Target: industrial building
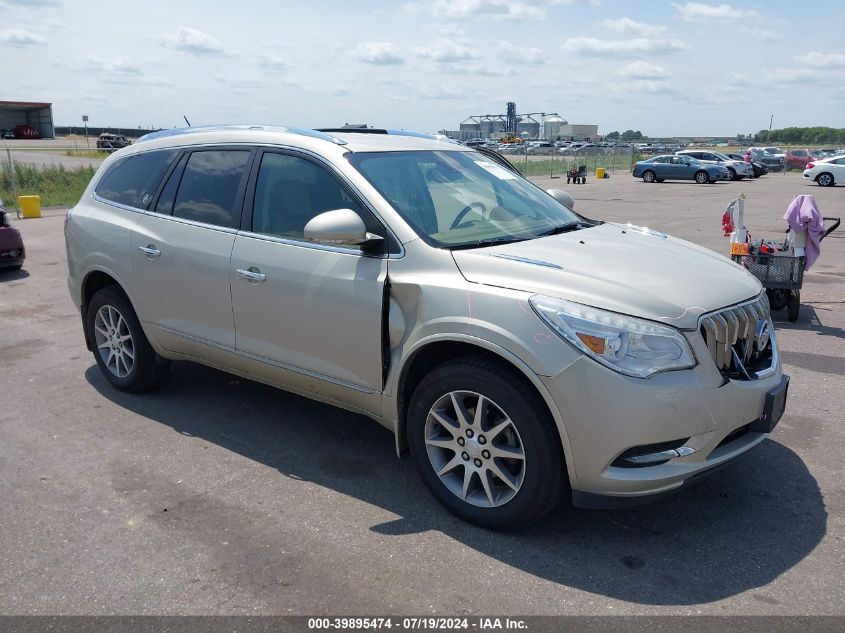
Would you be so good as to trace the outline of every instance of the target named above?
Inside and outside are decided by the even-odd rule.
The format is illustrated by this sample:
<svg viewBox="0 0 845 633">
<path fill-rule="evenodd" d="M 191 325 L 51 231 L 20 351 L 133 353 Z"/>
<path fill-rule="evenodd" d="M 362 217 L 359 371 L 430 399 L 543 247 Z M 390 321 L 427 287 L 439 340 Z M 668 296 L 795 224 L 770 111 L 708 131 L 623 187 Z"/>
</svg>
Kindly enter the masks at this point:
<svg viewBox="0 0 845 633">
<path fill-rule="evenodd" d="M 572 140 L 595 140 L 598 135 L 598 124 L 571 124 L 557 113 L 534 112 L 517 114 L 515 102 L 508 102 L 506 114 L 492 114 L 472 115 L 459 124 L 459 130 L 442 130 L 440 133 L 457 140 L 466 140 L 474 138 L 498 139 L 509 134 L 515 134 L 525 139 Z"/>
<path fill-rule="evenodd" d="M 0 101 L 0 129 L 7 129 L 11 130 L 20 125 L 30 126 L 36 130 L 41 138 L 54 138 L 52 103 L 7 101 Z"/>
</svg>

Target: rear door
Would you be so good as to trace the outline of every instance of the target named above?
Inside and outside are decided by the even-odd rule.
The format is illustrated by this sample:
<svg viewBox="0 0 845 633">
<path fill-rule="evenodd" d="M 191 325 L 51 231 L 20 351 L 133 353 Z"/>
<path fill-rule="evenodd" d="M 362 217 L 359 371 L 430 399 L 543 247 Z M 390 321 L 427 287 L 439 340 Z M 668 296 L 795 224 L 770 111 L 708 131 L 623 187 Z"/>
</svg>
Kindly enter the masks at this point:
<svg viewBox="0 0 845 633">
<path fill-rule="evenodd" d="M 230 259 L 236 231 L 240 223 L 244 192 L 253 153 L 249 148 L 219 148 L 209 147 L 182 153 L 152 206 L 140 220 L 132 240 L 132 254 L 139 314 L 164 347 L 173 351 L 189 353 L 199 344 L 234 349 L 235 339 L 230 290 Z"/>
</svg>

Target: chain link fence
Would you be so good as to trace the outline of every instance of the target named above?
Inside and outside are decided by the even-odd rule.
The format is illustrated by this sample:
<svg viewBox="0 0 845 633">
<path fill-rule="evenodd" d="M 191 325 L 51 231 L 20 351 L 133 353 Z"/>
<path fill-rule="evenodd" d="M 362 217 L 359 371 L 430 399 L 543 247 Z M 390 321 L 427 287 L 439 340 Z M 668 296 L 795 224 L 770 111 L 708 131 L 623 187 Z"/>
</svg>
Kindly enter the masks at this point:
<svg viewBox="0 0 845 633">
<path fill-rule="evenodd" d="M 14 149 L 4 142 L 0 150 L 0 197 L 9 211 L 14 210 L 20 218 L 19 196 L 38 195 L 42 207 L 68 207 L 76 204 L 93 176 L 99 163 L 107 154 L 103 152 L 80 153 L 70 148 L 47 151 Z"/>
<path fill-rule="evenodd" d="M 597 169 L 604 169 L 606 174 L 611 175 L 622 172 L 630 173 L 633 163 L 645 157 L 634 146 L 610 146 L 606 147 L 594 146 L 583 148 L 533 148 L 527 144 L 520 144 L 513 147 L 497 150 L 505 157 L 513 163 L 525 177 L 565 178 L 570 172 L 586 171 L 588 177 L 595 177 Z"/>
</svg>

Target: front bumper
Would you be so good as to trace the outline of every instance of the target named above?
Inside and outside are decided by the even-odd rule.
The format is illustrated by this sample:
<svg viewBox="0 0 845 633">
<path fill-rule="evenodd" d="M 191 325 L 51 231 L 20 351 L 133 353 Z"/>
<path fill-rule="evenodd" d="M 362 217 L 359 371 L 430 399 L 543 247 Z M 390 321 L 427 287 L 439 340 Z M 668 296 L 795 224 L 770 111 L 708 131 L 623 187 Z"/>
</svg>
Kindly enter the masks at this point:
<svg viewBox="0 0 845 633">
<path fill-rule="evenodd" d="M 24 246 L 21 242 L 20 244 L 0 245 L 0 269 L 19 266 L 23 264 L 26 255 Z"/>
<path fill-rule="evenodd" d="M 771 375 L 759 380 L 725 381 L 713 362 L 702 339 L 693 333 L 687 337 L 699 362 L 695 368 L 657 374 L 646 380 L 623 376 L 584 356 L 555 376 L 542 379 L 559 408 L 570 446 L 570 464 L 573 502 L 589 506 L 625 505 L 646 500 L 651 496 L 676 490 L 693 478 L 733 460 L 761 442 L 769 434 L 748 427 L 762 416 L 767 392 L 780 385 L 782 374 L 779 363 Z M 619 457 L 633 447 L 670 442 L 682 439 L 680 444 L 696 451 L 655 465 L 639 467 L 620 467 Z"/>
</svg>

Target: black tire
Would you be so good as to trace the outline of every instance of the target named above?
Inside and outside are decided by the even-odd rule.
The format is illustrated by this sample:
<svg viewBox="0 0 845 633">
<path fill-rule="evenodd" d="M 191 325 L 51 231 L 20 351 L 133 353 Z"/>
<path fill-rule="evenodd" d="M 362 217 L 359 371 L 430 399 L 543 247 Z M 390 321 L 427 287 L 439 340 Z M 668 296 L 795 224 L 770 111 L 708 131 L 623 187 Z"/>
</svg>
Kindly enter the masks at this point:
<svg viewBox="0 0 845 633">
<path fill-rule="evenodd" d="M 709 175 L 706 171 L 702 170 L 696 173 L 694 177 L 695 181 L 699 184 L 706 184 L 711 181 Z"/>
<path fill-rule="evenodd" d="M 833 175 L 827 172 L 825 172 L 816 177 L 816 181 L 819 186 L 827 187 L 835 184 Z"/>
<path fill-rule="evenodd" d="M 0 272 L 8 271 L 9 272 L 15 272 L 21 269 L 23 265 L 24 264 L 16 264 L 18 265 L 8 266 L 9 267 L 0 268 Z"/>
<path fill-rule="evenodd" d="M 434 496 L 452 513 L 462 519 L 493 530 L 512 530 L 522 528 L 536 521 L 553 509 L 562 499 L 569 486 L 560 437 L 551 415 L 540 396 L 519 372 L 503 363 L 480 356 L 468 356 L 445 362 L 428 373 L 417 386 L 411 399 L 407 414 L 408 439 L 411 452 L 423 480 Z M 498 506 L 480 507 L 460 498 L 448 488 L 435 471 L 426 448 L 426 423 L 430 410 L 439 399 L 455 391 L 471 391 L 490 399 L 508 416 L 516 429 L 525 458 L 523 484 L 510 500 Z M 466 466 L 455 466 L 463 473 Z"/>
<path fill-rule="evenodd" d="M 650 170 L 646 170 L 642 175 L 642 180 L 647 183 L 652 183 L 656 181 L 656 176 L 654 172 Z"/>
<path fill-rule="evenodd" d="M 95 293 L 87 308 L 85 318 L 86 335 L 94 348 L 93 353 L 97 364 L 108 381 L 118 389 L 128 392 L 141 392 L 155 387 L 164 376 L 170 363 L 155 352 L 144 333 L 136 314 L 129 300 L 120 288 L 112 285 L 104 287 Z M 131 369 L 126 376 L 118 376 L 109 368 L 99 352 L 95 330 L 95 321 L 98 313 L 104 306 L 111 306 L 125 320 L 132 343 L 134 358 Z"/>
<path fill-rule="evenodd" d="M 731 176 L 731 180 L 739 180 L 742 178 L 737 175 L 736 169 L 729 167 L 728 170 L 730 172 Z"/>
<path fill-rule="evenodd" d="M 795 322 L 798 320 L 800 312 L 800 290 L 790 290 L 787 306 L 787 315 L 789 322 Z"/>
<path fill-rule="evenodd" d="M 781 310 L 787 306 L 789 296 L 789 291 L 784 289 L 768 289 L 766 290 L 770 305 L 772 310 Z"/>
</svg>

